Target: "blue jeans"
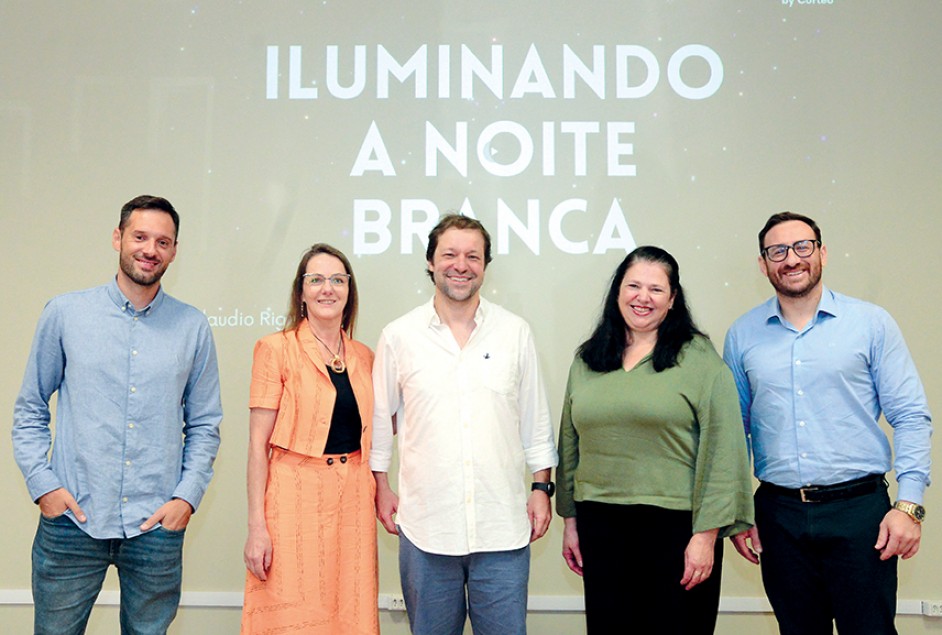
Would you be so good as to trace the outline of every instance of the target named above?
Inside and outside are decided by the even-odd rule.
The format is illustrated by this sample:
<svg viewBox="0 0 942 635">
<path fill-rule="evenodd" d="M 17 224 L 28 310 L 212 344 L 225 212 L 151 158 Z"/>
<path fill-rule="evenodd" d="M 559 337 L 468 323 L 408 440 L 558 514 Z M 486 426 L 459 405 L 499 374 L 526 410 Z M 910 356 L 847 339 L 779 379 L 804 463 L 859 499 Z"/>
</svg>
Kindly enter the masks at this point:
<svg viewBox="0 0 942 635">
<path fill-rule="evenodd" d="M 37 635 L 68 635 L 84 633 L 94 603 L 101 589 L 108 567 L 114 564 L 118 571 L 121 597 L 120 618 L 122 635 L 164 635 L 176 614 L 180 596 L 184 531 L 170 531 L 160 527 L 147 533 L 128 539 L 94 539 L 81 530 L 71 519 L 64 515 L 51 519 L 41 516 L 32 551 L 32 588 L 34 603 L 34 628 Z"/>
<path fill-rule="evenodd" d="M 413 635 L 462 635 L 466 616 L 470 613 L 472 628 L 475 635 L 525 635 L 530 551 L 529 545 L 519 549 L 507 551 L 473 553 L 465 556 L 447 556 L 427 553 L 414 546 L 400 529 L 399 538 L 399 558 L 401 582 L 408 615 Z"/>
</svg>

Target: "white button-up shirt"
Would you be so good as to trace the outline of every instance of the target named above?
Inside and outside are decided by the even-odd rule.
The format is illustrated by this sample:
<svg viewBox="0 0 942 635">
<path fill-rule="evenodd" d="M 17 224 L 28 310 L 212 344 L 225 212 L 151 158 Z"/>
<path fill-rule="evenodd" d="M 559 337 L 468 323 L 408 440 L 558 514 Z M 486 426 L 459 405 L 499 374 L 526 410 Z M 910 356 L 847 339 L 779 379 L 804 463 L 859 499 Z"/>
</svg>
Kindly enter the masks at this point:
<svg viewBox="0 0 942 635">
<path fill-rule="evenodd" d="M 410 541 L 425 552 L 448 555 L 517 549 L 529 544 L 530 526 L 526 505 L 529 494 L 524 467 L 533 472 L 556 466 L 558 461 L 552 425 L 532 334 L 525 320 L 481 298 L 475 317 L 475 327 L 464 348 L 459 347 L 448 326 L 441 322 L 431 301 L 389 324 L 383 331 L 377 347 L 373 375 L 375 397 L 373 443 L 370 465 L 374 472 L 389 472 L 392 458 L 393 434 L 391 418 L 396 413 L 399 454 L 399 502 L 397 522 Z"/>
</svg>

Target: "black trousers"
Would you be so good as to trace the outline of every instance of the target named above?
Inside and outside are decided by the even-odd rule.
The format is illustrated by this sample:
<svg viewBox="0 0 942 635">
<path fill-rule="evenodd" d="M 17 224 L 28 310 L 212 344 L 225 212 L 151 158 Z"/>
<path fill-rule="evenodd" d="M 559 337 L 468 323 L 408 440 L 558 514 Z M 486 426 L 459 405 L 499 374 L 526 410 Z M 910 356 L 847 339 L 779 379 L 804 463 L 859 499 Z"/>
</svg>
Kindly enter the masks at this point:
<svg viewBox="0 0 942 635">
<path fill-rule="evenodd" d="M 723 540 L 717 538 L 712 573 L 709 579 L 687 592 L 680 583 L 684 570 L 684 552 L 692 535 L 692 516 L 690 511 L 678 511 L 643 505 L 617 505 L 593 502 L 576 503 L 577 528 L 583 563 L 587 635 L 629 634 L 686 635 L 713 634 L 719 603 Z"/>
<path fill-rule="evenodd" d="M 803 503 L 799 500 L 773 492 L 766 486 L 760 486 L 755 497 L 756 523 L 763 549 L 760 559 L 763 582 L 783 635 L 832 635 L 834 622 L 841 635 L 896 635 L 895 620 L 897 582 L 897 557 L 882 562 L 874 546 L 878 536 L 879 524 L 891 506 L 885 486 L 870 494 L 824 503 Z"/>
</svg>

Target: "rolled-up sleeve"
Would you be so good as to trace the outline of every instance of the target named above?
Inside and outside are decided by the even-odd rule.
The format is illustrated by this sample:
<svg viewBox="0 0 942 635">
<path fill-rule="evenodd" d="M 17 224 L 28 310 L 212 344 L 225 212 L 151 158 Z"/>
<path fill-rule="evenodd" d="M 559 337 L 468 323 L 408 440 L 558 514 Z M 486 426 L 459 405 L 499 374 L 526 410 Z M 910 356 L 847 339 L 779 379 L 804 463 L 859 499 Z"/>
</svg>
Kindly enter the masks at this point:
<svg viewBox="0 0 942 635">
<path fill-rule="evenodd" d="M 384 331 L 381 335 L 377 346 L 372 373 L 374 395 L 372 447 L 370 457 L 370 469 L 375 472 L 388 472 L 392 461 L 393 441 L 393 417 L 400 409 L 402 399 L 398 381 L 398 374 L 395 353 L 389 342 L 387 333 Z"/>
<path fill-rule="evenodd" d="M 522 346 L 519 363 L 520 371 L 519 403 L 520 413 L 520 435 L 526 462 L 531 473 L 558 465 L 558 457 L 545 387 L 543 382 L 534 340 L 530 331 L 526 329 L 524 346 Z"/>
</svg>

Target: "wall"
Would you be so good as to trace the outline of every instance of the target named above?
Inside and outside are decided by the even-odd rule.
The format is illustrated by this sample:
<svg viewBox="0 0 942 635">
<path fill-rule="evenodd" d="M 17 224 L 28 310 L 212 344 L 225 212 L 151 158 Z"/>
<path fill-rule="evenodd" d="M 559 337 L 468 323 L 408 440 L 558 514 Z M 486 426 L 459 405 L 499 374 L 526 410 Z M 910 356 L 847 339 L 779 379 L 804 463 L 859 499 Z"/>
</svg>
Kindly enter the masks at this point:
<svg viewBox="0 0 942 635">
<path fill-rule="evenodd" d="M 495 236 L 497 255 L 486 276 L 485 295 L 532 321 L 556 418 L 573 348 L 587 335 L 613 267 L 634 244 L 656 243 L 676 255 L 695 316 L 718 345 L 733 319 L 771 294 L 755 265 L 755 235 L 769 213 L 789 208 L 817 218 L 831 253 L 824 280 L 833 288 L 884 305 L 898 319 L 923 378 L 934 412 L 941 412 L 938 313 L 941 67 L 935 44 L 942 6 L 937 3 L 743 1 L 714 3 L 674 0 L 414 3 L 161 1 L 64 3 L 13 1 L 0 4 L 0 205 L 5 327 L 0 335 L 0 410 L 11 413 L 37 318 L 45 302 L 57 293 L 104 283 L 116 271 L 109 242 L 120 205 L 141 192 L 167 196 L 182 213 L 179 255 L 164 281 L 168 292 L 203 309 L 215 325 L 226 415 L 214 482 L 188 533 L 184 584 L 186 592 L 238 594 L 241 590 L 248 382 L 253 341 L 276 327 L 299 254 L 314 241 L 330 241 L 351 256 L 362 290 L 359 338 L 373 346 L 384 323 L 430 297 L 421 239 L 440 211 L 459 208 L 480 218 Z M 13 460 L 8 434 L 0 437 L 0 490 L 6 509 L 7 562 L 0 575 L 0 619 L 22 633 L 29 629 L 29 608 L 17 603 L 30 580 L 29 551 L 37 517 Z M 935 528 L 942 497 L 930 488 L 922 552 L 900 566 L 901 601 L 942 600 L 942 585 L 933 565 L 942 555 L 942 539 Z M 582 588 L 560 559 L 561 522 L 534 549 L 531 594 L 578 599 Z M 183 607 L 175 632 L 235 632 L 236 609 Z M 762 597 L 757 571 L 728 550 L 723 601 Z M 761 613 L 723 613 L 720 632 L 773 632 L 772 619 Z M 534 613 L 530 630 L 546 634 L 580 632 L 579 615 Z M 398 593 L 394 540 L 380 544 L 381 592 Z M 939 632 L 939 621 L 911 615 L 899 620 L 903 633 Z M 96 612 L 95 633 L 117 632 L 113 608 Z M 384 614 L 384 633 L 406 632 L 399 614 Z M 331 45 L 339 52 L 338 76 L 332 76 Z"/>
</svg>

